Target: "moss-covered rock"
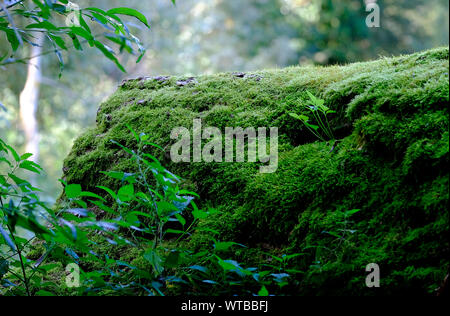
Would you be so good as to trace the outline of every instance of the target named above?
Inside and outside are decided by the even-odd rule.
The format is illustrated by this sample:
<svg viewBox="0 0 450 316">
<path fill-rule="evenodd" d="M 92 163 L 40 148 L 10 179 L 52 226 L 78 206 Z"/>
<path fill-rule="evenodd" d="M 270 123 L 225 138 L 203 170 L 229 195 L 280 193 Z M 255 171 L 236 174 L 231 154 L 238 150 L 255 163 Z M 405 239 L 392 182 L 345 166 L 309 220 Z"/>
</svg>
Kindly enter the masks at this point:
<svg viewBox="0 0 450 316">
<path fill-rule="evenodd" d="M 114 95 L 100 106 L 96 126 L 77 139 L 65 163 L 64 176 L 67 183 L 81 183 L 84 189 L 100 193 L 96 185 L 117 186 L 99 171 L 134 171 L 134 164 L 111 140 L 133 147 L 133 136 L 124 125 L 150 136 L 150 141 L 163 147 L 165 152 L 149 149 L 167 168 L 185 179 L 184 185 L 200 194 L 202 205 L 216 208 L 219 212 L 205 224 L 221 231 L 220 239 L 241 242 L 253 248 L 281 249 L 305 254 L 296 258 L 295 267 L 304 272 L 299 279 L 301 286 L 294 294 L 377 294 L 365 288 L 366 265 L 374 261 L 381 267 L 381 292 L 385 294 L 432 293 L 448 271 L 449 245 L 448 239 L 449 157 L 449 48 L 439 48 L 411 55 L 343 66 L 321 67 L 297 67 L 246 74 L 227 73 L 190 79 L 169 77 L 147 78 L 125 81 Z M 169 158 L 171 129 L 181 126 L 191 129 L 194 118 L 201 118 L 203 126 L 226 127 L 279 127 L 279 170 L 271 174 L 260 173 L 258 163 L 172 163 Z M 302 111 L 302 103 L 308 99 L 307 90 L 325 100 L 325 104 L 337 113 L 330 116 L 333 132 L 340 140 L 332 151 L 332 144 L 317 141 L 301 122 L 291 117 L 288 113 Z M 192 237 L 192 244 L 200 243 L 202 238 L 200 232 Z"/>
</svg>

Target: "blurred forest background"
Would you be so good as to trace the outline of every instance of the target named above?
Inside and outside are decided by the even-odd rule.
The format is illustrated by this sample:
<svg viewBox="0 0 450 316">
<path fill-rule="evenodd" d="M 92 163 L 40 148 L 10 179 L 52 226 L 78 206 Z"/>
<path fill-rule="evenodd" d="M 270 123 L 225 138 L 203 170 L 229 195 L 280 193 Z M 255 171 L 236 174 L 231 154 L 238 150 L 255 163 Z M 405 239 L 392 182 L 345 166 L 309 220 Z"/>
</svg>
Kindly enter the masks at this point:
<svg viewBox="0 0 450 316">
<path fill-rule="evenodd" d="M 381 28 L 368 28 L 365 23 L 367 14 L 364 0 L 185 0 L 178 0 L 176 7 L 168 0 L 105 0 L 85 1 L 74 1 L 82 8 L 94 5 L 104 9 L 125 6 L 139 10 L 147 16 L 152 29 L 138 29 L 138 25 L 130 18 L 130 26 L 144 43 L 147 53 L 138 65 L 130 55 L 121 56 L 121 61 L 127 70 L 126 75 L 96 50 L 86 49 L 82 52 L 63 53 L 65 67 L 60 79 L 58 58 L 54 53 L 43 56 L 37 117 L 39 133 L 39 162 L 47 172 L 37 179 L 39 186 L 44 189 L 50 202 L 58 196 L 61 191 L 59 181 L 63 160 L 71 148 L 73 139 L 81 134 L 82 130 L 94 125 L 97 109 L 100 103 L 112 94 L 122 79 L 131 77 L 161 75 L 190 75 L 207 74 L 226 71 L 249 71 L 294 65 L 316 64 L 320 65 L 341 64 L 418 51 L 433 47 L 449 45 L 449 0 L 377 0 L 381 10 Z M 7 112 L 0 110 L 0 137 L 25 153 L 25 138 L 19 115 L 19 97 L 27 79 L 27 64 L 14 64 L 0 68 L 0 101 L 7 107 Z M 5 38 L 0 38 L 0 56 L 4 55 L 8 46 Z M 43 52 L 51 50 L 50 43 L 44 43 Z"/>
</svg>

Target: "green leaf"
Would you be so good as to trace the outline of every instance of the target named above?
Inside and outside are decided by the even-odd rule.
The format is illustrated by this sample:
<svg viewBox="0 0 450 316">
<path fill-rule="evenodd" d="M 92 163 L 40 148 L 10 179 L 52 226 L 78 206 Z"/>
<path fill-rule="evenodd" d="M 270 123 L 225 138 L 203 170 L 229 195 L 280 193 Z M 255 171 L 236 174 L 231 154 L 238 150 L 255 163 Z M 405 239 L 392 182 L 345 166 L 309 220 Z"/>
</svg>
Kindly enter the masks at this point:
<svg viewBox="0 0 450 316">
<path fill-rule="evenodd" d="M 126 202 L 132 200 L 134 195 L 134 186 L 131 184 L 130 184 L 120 188 L 118 192 L 118 197 L 122 202 Z"/>
<path fill-rule="evenodd" d="M 177 213 L 176 215 L 175 213 L 175 216 L 179 222 L 180 222 L 183 227 L 184 225 L 185 227 L 186 221 L 181 215 Z"/>
<path fill-rule="evenodd" d="M 14 149 L 14 148 L 8 145 L 4 146 L 8 149 L 16 161 L 19 162 L 21 161 L 21 159 L 17 152 Z"/>
<path fill-rule="evenodd" d="M 94 40 L 93 42 L 95 46 L 96 47 L 109 59 L 113 61 L 116 65 L 122 72 L 126 72 L 125 68 L 121 65 L 117 58 L 114 56 L 113 51 L 112 49 L 98 41 Z"/>
<path fill-rule="evenodd" d="M 162 261 L 163 262 L 161 258 L 153 249 L 150 249 L 144 254 L 144 258 L 152 265 L 154 269 L 157 274 L 161 274 L 164 269 L 162 265 Z"/>
<path fill-rule="evenodd" d="M 104 199 L 100 196 L 94 193 L 90 192 L 80 192 L 82 193 L 78 196 L 81 197 L 88 197 L 97 198 L 97 199 L 102 201 L 105 202 L 105 199 Z"/>
<path fill-rule="evenodd" d="M 72 27 L 70 27 L 71 33 L 82 37 L 89 41 L 93 41 L 94 39 L 94 38 L 91 33 L 90 33 L 83 28 L 74 26 Z"/>
<path fill-rule="evenodd" d="M 121 8 L 115 8 L 110 10 L 105 13 L 109 15 L 114 14 L 112 15 L 119 14 L 124 15 L 131 16 L 136 18 L 144 24 L 149 28 L 150 28 L 149 24 L 145 15 L 134 9 L 123 7 L 119 7 Z"/>
<path fill-rule="evenodd" d="M 132 133 L 137 141 L 138 143 L 140 140 L 140 139 L 138 135 L 134 130 L 129 124 L 125 124 L 125 125 Z"/>
<path fill-rule="evenodd" d="M 24 154 L 19 158 L 22 160 L 26 160 L 34 155 L 31 153 L 26 153 Z"/>
<path fill-rule="evenodd" d="M 16 251 L 16 248 L 13 242 L 8 233 L 4 230 L 2 226 L 0 224 L 0 232 L 3 237 L 5 240 L 8 246 L 14 251 Z"/>
<path fill-rule="evenodd" d="M 110 189 L 106 187 L 102 186 L 98 186 L 96 187 L 106 191 L 107 192 L 112 196 L 114 200 L 117 200 L 117 196 L 115 192 L 114 192 Z"/>
<path fill-rule="evenodd" d="M 48 291 L 44 290 L 39 290 L 36 294 L 36 296 L 54 296 L 56 295 Z"/>
<path fill-rule="evenodd" d="M 4 275 L 8 272 L 9 268 L 9 262 L 7 260 L 1 259 L 0 260 L 0 281 Z"/>
<path fill-rule="evenodd" d="M 244 245 L 233 242 L 216 242 L 214 245 L 215 249 L 218 251 L 225 251 L 227 250 L 234 245 L 238 245 L 242 247 L 246 247 Z"/>
<path fill-rule="evenodd" d="M 311 92 L 307 91 L 307 93 L 313 103 L 316 104 L 317 100 L 317 99 Z"/>
<path fill-rule="evenodd" d="M 3 162 L 9 165 L 10 168 L 13 168 L 13 166 L 6 158 L 2 157 L 0 157 L 0 162 Z"/>
<path fill-rule="evenodd" d="M 173 234 L 184 234 L 185 232 L 180 230 L 168 229 L 167 228 L 166 233 L 170 234 L 168 233 Z"/>
<path fill-rule="evenodd" d="M 269 293 L 265 286 L 263 285 L 259 292 L 258 291 L 258 296 L 268 296 L 269 294 Z"/>
<path fill-rule="evenodd" d="M 319 126 L 311 124 L 307 122 L 304 122 L 305 125 L 317 131 L 319 128 Z"/>
<path fill-rule="evenodd" d="M 106 172 L 100 172 L 114 179 L 117 179 L 122 181 L 122 182 L 126 181 L 131 184 L 136 182 L 135 174 L 131 173 L 120 172 L 114 171 L 110 171 Z"/>
<path fill-rule="evenodd" d="M 344 211 L 345 216 L 350 216 L 360 211 L 360 209 L 352 209 L 354 210 L 349 210 L 345 212 Z"/>
<path fill-rule="evenodd" d="M 193 212 L 192 210 L 192 215 L 193 215 L 195 219 L 204 219 L 208 217 L 209 215 L 208 213 L 200 210 L 194 210 Z"/>
<path fill-rule="evenodd" d="M 11 44 L 11 49 L 12 47 L 13 52 L 17 51 L 18 47 L 20 46 L 20 42 L 16 34 L 13 30 L 8 28 L 9 29 L 4 29 L 5 32 L 7 37 L 8 42 Z"/>
<path fill-rule="evenodd" d="M 101 23 L 105 25 L 107 25 L 108 21 L 108 19 L 104 17 L 105 16 L 94 11 L 91 11 L 92 16 L 96 19 Z"/>
<path fill-rule="evenodd" d="M 54 43 L 62 49 L 65 50 L 67 50 L 67 48 L 64 40 L 60 37 L 49 34 L 49 36 L 54 42 Z"/>
<path fill-rule="evenodd" d="M 5 105 L 0 102 L 0 109 L 6 112 L 7 112 L 7 110 L 5 106 Z M 5 55 L 0 57 L 0 62 L 9 55 L 6 54 Z"/>
<path fill-rule="evenodd" d="M 27 160 L 24 161 L 19 164 L 19 168 L 24 169 L 30 171 L 34 173 L 40 174 L 40 173 L 39 169 L 43 170 L 42 169 L 39 165 L 31 161 Z"/>
<path fill-rule="evenodd" d="M 66 185 L 65 190 L 66 195 L 69 199 L 78 197 L 81 195 L 82 191 L 81 185 L 77 184 L 71 184 L 67 186 Z"/>
<path fill-rule="evenodd" d="M 294 118 L 302 121 L 305 122 L 309 121 L 309 117 L 305 115 L 299 115 L 295 113 L 290 113 L 289 115 Z"/>
<path fill-rule="evenodd" d="M 73 42 L 74 48 L 77 50 L 81 50 L 79 51 L 83 50 L 83 49 L 80 42 L 75 34 L 69 34 L 69 35 L 71 38 Z"/>
<path fill-rule="evenodd" d="M 169 268 L 174 268 L 178 266 L 181 260 L 180 252 L 176 251 L 172 251 L 165 260 L 165 265 Z"/>
</svg>

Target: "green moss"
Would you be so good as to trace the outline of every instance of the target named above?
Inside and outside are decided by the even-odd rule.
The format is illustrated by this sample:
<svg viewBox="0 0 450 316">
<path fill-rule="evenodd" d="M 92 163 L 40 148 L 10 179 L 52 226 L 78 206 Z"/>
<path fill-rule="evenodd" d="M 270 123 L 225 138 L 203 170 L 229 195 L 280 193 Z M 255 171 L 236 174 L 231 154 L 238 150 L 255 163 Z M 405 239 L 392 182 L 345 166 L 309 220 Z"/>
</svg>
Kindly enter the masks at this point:
<svg viewBox="0 0 450 316">
<path fill-rule="evenodd" d="M 133 148 L 134 141 L 125 124 L 150 136 L 150 141 L 163 147 L 165 152 L 149 149 L 170 170 L 186 179 L 185 185 L 201 195 L 200 205 L 216 207 L 220 212 L 203 224 L 221 231 L 220 240 L 233 240 L 250 246 L 250 252 L 264 244 L 273 249 L 304 253 L 295 263 L 297 269 L 306 271 L 299 280 L 303 286 L 296 290 L 298 294 L 378 294 L 364 289 L 365 267 L 370 262 L 377 262 L 382 268 L 382 294 L 429 293 L 438 286 L 448 268 L 449 243 L 446 237 L 449 227 L 447 208 L 448 202 L 449 119 L 448 114 L 449 88 L 449 48 L 440 48 L 411 55 L 343 66 L 290 68 L 263 71 L 241 78 L 229 73 L 198 77 L 195 82 L 180 87 L 176 82 L 184 78 L 142 78 L 124 82 L 115 94 L 100 106 L 96 126 L 75 141 L 72 151 L 65 162 L 65 177 L 68 183 L 81 183 L 84 189 L 99 193 L 96 185 L 117 186 L 115 182 L 98 173 L 107 170 L 134 172 L 134 163 L 111 142 L 112 139 Z M 192 129 L 193 118 L 201 118 L 203 126 L 279 127 L 279 164 L 277 172 L 272 174 L 258 174 L 258 163 L 186 163 L 174 164 L 169 161 L 170 132 L 174 127 L 183 126 Z M 332 152 L 330 144 L 317 142 L 301 123 L 289 116 L 290 112 L 301 112 L 301 102 L 307 99 L 306 89 L 324 99 L 327 105 L 337 112 L 330 121 L 334 133 L 342 140 Z M 191 245 L 201 245 L 204 238 L 199 231 L 191 239 Z M 354 208 L 361 210 L 343 221 L 342 214 Z M 345 233 L 345 239 L 334 236 Z M 250 261 L 252 256 L 242 255 Z"/>
</svg>

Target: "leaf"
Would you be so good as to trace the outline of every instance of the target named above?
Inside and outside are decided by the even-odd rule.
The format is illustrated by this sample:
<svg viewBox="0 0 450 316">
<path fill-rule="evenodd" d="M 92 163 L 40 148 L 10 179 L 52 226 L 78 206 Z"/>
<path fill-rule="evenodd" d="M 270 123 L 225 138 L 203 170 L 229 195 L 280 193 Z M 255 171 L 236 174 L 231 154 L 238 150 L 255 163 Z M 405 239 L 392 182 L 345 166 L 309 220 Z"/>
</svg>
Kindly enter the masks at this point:
<svg viewBox="0 0 450 316">
<path fill-rule="evenodd" d="M 8 272 L 9 268 L 9 262 L 7 260 L 1 259 L 0 260 L 0 281 L 4 275 Z"/>
<path fill-rule="evenodd" d="M 306 254 L 303 253 L 295 253 L 297 254 L 285 255 L 282 256 L 283 260 L 287 261 L 288 260 L 304 255 Z"/>
<path fill-rule="evenodd" d="M 164 269 L 162 265 L 162 260 L 160 256 L 152 249 L 151 249 L 144 254 L 144 258 L 152 265 L 155 271 L 159 274 L 161 274 Z"/>
<path fill-rule="evenodd" d="M 202 280 L 202 282 L 209 284 L 219 284 L 215 281 L 211 280 Z"/>
<path fill-rule="evenodd" d="M 108 19 L 104 17 L 105 16 L 94 11 L 91 11 L 91 13 L 95 20 L 96 18 L 101 25 L 102 23 L 105 27 L 108 23 Z"/>
<path fill-rule="evenodd" d="M 32 24 L 26 26 L 26 29 L 42 29 L 58 31 L 58 27 L 49 22 L 44 20 L 44 21 Z"/>
<path fill-rule="evenodd" d="M 218 264 L 225 270 L 238 270 L 242 269 L 236 261 L 232 260 L 222 260 L 221 258 L 217 257 L 218 261 Z"/>
<path fill-rule="evenodd" d="M 178 266 L 181 260 L 180 252 L 176 251 L 172 251 L 165 260 L 165 265 L 169 268 L 174 268 Z"/>
<path fill-rule="evenodd" d="M 22 160 L 26 160 L 34 155 L 31 153 L 26 153 L 24 154 L 19 158 Z"/>
<path fill-rule="evenodd" d="M 121 65 L 117 58 L 114 56 L 113 51 L 112 49 L 102 43 L 98 41 L 94 40 L 93 42 L 95 46 L 96 47 L 109 59 L 114 62 L 119 69 L 123 72 L 126 72 L 125 68 Z"/>
<path fill-rule="evenodd" d="M 275 282 L 280 283 L 284 281 L 284 279 L 288 278 L 289 276 L 289 274 L 284 273 L 281 273 L 277 274 L 271 274 L 271 275 L 274 279 Z"/>
<path fill-rule="evenodd" d="M 56 295 L 48 291 L 44 290 L 39 290 L 36 294 L 36 296 L 54 296 Z"/>
<path fill-rule="evenodd" d="M 140 137 L 138 135 L 134 130 L 129 124 L 125 124 L 126 127 L 131 131 L 135 138 L 138 143 L 140 141 Z"/>
<path fill-rule="evenodd" d="M 307 123 L 309 122 L 304 122 L 305 125 L 317 131 L 319 128 L 319 126 L 311 124 Z"/>
<path fill-rule="evenodd" d="M 41 269 L 47 272 L 55 268 L 59 267 L 59 264 L 53 263 L 49 263 L 51 264 L 47 264 L 39 267 Z"/>
<path fill-rule="evenodd" d="M 97 188 L 104 190 L 110 194 L 113 198 L 115 200 L 117 200 L 117 196 L 115 192 L 114 192 L 110 189 L 106 187 L 102 186 L 97 186 Z"/>
<path fill-rule="evenodd" d="M 195 219 L 204 219 L 208 217 L 209 215 L 208 213 L 200 210 L 194 210 L 193 212 L 192 210 L 192 215 L 193 215 Z"/>
<path fill-rule="evenodd" d="M 120 182 L 124 182 L 125 180 L 130 183 L 136 183 L 135 174 L 131 173 L 120 172 L 114 171 L 109 171 L 107 172 L 100 172 L 112 178 L 117 179 L 122 181 Z"/>
<path fill-rule="evenodd" d="M 5 31 L 7 38 L 8 41 L 11 45 L 13 52 L 16 52 L 19 46 L 20 46 L 20 42 L 15 32 L 11 29 L 7 29 L 3 30 Z"/>
<path fill-rule="evenodd" d="M 189 205 L 194 198 L 189 196 L 185 196 L 181 197 L 180 201 L 173 201 L 174 206 L 180 211 L 184 211 Z"/>
<path fill-rule="evenodd" d="M 315 105 L 317 101 L 317 98 L 311 93 L 312 92 L 306 91 L 311 100 Z"/>
<path fill-rule="evenodd" d="M 14 251 L 16 251 L 16 248 L 8 233 L 4 230 L 2 226 L 0 224 L 0 232 L 3 237 L 10 248 Z"/>
<path fill-rule="evenodd" d="M 309 121 L 309 117 L 305 115 L 299 115 L 295 113 L 289 113 L 290 116 L 294 118 L 302 121 L 305 122 Z"/>
<path fill-rule="evenodd" d="M 98 195 L 94 193 L 90 192 L 81 192 L 80 197 L 88 197 L 97 198 L 97 199 L 105 202 L 105 199 Z"/>
<path fill-rule="evenodd" d="M 66 195 L 69 199 L 78 197 L 81 195 L 82 191 L 81 185 L 77 184 L 71 184 L 67 186 L 66 185 L 65 190 Z"/>
<path fill-rule="evenodd" d="M 207 268 L 203 266 L 197 265 L 193 265 L 189 267 L 190 269 L 195 270 L 202 272 L 206 274 L 208 273 L 208 268 Z"/>
<path fill-rule="evenodd" d="M 65 50 L 67 50 L 67 47 L 64 40 L 60 37 L 49 34 L 50 37 L 54 42 L 58 46 L 62 49 Z"/>
<path fill-rule="evenodd" d="M 77 230 L 75 226 L 70 222 L 63 219 L 60 219 L 61 224 L 65 225 L 66 226 L 70 229 L 72 237 L 75 240 L 77 240 Z"/>
<path fill-rule="evenodd" d="M 259 292 L 258 291 L 258 296 L 268 296 L 269 294 L 269 293 L 265 286 L 263 285 Z"/>
<path fill-rule="evenodd" d="M 354 210 L 349 210 L 345 212 L 344 211 L 345 216 L 350 216 L 360 211 L 360 209 L 352 209 Z"/>
<path fill-rule="evenodd" d="M 77 50 L 82 51 L 83 49 L 80 42 L 75 34 L 69 34 L 69 35 L 71 38 L 73 42 L 74 48 Z"/>
<path fill-rule="evenodd" d="M 131 265 L 126 262 L 120 260 L 116 260 L 115 262 L 117 265 L 118 266 L 124 266 L 129 268 L 133 270 L 137 268 L 136 267 Z"/>
<path fill-rule="evenodd" d="M 227 250 L 234 245 L 238 245 L 242 247 L 246 247 L 244 245 L 233 242 L 216 242 L 214 245 L 215 249 L 218 251 L 225 251 Z"/>
<path fill-rule="evenodd" d="M 157 211 L 158 215 L 166 215 L 172 211 L 177 212 L 178 210 L 174 205 L 168 202 L 164 201 L 160 201 L 156 203 L 157 205 Z"/>
<path fill-rule="evenodd" d="M 76 209 L 67 209 L 65 212 L 78 216 L 83 217 L 87 217 L 89 215 L 89 211 L 85 209 L 78 208 Z"/>
<path fill-rule="evenodd" d="M 20 163 L 19 167 L 22 169 L 24 169 L 35 173 L 40 174 L 40 173 L 39 169 L 43 170 L 42 169 L 39 165 L 31 161 L 26 160 L 21 163 Z"/>
<path fill-rule="evenodd" d="M 166 233 L 177 234 L 184 234 L 185 232 L 181 230 L 168 229 L 167 228 Z"/>
<path fill-rule="evenodd" d="M 94 38 L 91 33 L 90 33 L 83 28 L 74 26 L 72 26 L 71 28 L 70 26 L 71 33 L 82 37 L 89 41 L 93 41 L 94 39 Z"/>
<path fill-rule="evenodd" d="M 120 188 L 118 192 L 118 197 L 122 202 L 126 202 L 131 201 L 134 195 L 134 186 L 131 184 L 130 184 Z"/>
<path fill-rule="evenodd" d="M 9 165 L 10 168 L 13 168 L 13 166 L 6 158 L 2 157 L 0 157 L 0 162 L 3 162 Z"/>
<path fill-rule="evenodd" d="M 175 216 L 179 222 L 180 222 L 182 226 L 185 226 L 186 222 L 186 220 L 181 215 L 177 213 L 176 215 L 175 213 Z"/>
<path fill-rule="evenodd" d="M 136 18 L 149 28 L 150 28 L 150 26 L 145 15 L 134 9 L 123 7 L 118 7 L 120 8 L 115 8 L 107 11 L 106 14 L 108 15 L 112 15 L 119 14 L 124 15 L 131 16 Z"/>
<path fill-rule="evenodd" d="M 14 148 L 8 145 L 5 145 L 5 147 L 9 150 L 16 161 L 19 162 L 21 161 L 20 157 L 16 151 L 15 152 Z"/>
</svg>

